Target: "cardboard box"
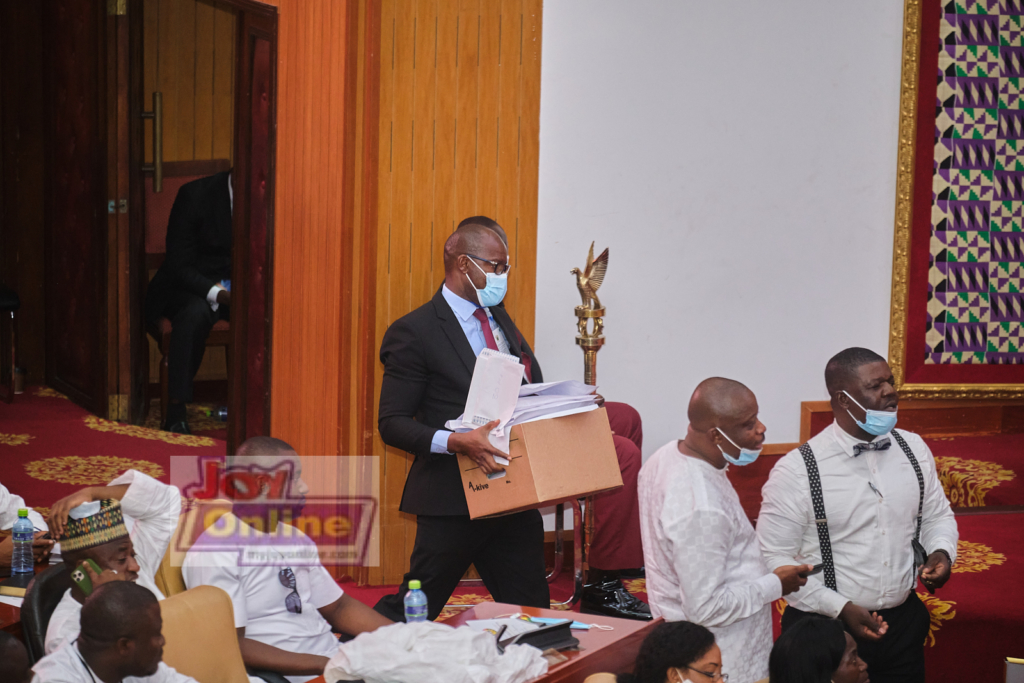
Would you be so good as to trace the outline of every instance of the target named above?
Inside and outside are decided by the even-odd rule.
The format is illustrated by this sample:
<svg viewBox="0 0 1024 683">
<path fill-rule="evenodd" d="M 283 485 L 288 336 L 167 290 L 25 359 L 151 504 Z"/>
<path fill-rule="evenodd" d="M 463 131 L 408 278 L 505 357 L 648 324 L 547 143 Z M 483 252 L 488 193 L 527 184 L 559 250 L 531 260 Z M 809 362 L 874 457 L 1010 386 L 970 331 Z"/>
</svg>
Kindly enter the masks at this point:
<svg viewBox="0 0 1024 683">
<path fill-rule="evenodd" d="M 471 518 L 475 519 L 548 506 L 564 501 L 614 489 L 623 486 L 606 410 L 601 408 L 588 412 L 516 425 L 511 428 L 509 449 L 510 461 L 504 476 L 489 479 L 470 458 L 458 455 L 461 476 Z"/>
</svg>

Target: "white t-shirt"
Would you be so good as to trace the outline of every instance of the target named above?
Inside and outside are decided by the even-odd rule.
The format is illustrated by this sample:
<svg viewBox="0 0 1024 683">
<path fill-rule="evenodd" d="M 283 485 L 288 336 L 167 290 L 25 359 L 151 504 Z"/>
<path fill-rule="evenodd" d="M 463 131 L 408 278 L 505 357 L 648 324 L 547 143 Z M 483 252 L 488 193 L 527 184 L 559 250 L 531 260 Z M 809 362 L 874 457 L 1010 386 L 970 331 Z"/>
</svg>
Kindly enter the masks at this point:
<svg viewBox="0 0 1024 683">
<path fill-rule="evenodd" d="M 79 652 L 76 643 L 72 642 L 39 660 L 32 668 L 34 675 L 31 683 L 102 683 L 101 679 L 93 672 Z M 196 683 L 195 679 L 178 672 L 161 661 L 157 671 L 152 677 L 125 677 L 121 683 Z"/>
<path fill-rule="evenodd" d="M 720 470 L 705 461 L 681 453 L 675 440 L 656 451 L 640 470 L 638 488 L 648 601 L 653 615 L 671 621 L 691 621 L 711 629 L 722 652 L 723 672 L 729 675 L 731 683 L 752 683 L 768 676 L 768 658 L 772 645 L 771 602 L 782 596 L 781 580 L 767 569 L 754 531 L 726 474 L 727 467 Z"/>
<path fill-rule="evenodd" d="M 201 585 L 211 585 L 223 589 L 232 599 L 236 628 L 245 627 L 247 637 L 286 651 L 331 657 L 338 651 L 338 643 L 329 624 L 318 611 L 340 599 L 344 593 L 317 558 L 304 564 L 289 562 L 286 558 L 295 556 L 297 548 L 307 551 L 307 557 L 318 558 L 316 544 L 297 529 L 289 529 L 293 539 L 287 546 L 267 544 L 268 535 L 258 531 L 231 515 L 234 521 L 222 520 L 217 524 L 234 523 L 254 540 L 251 550 L 266 553 L 267 561 L 244 566 L 245 560 L 240 561 L 239 551 L 201 549 L 219 541 L 208 528 L 186 554 L 182 569 L 185 583 L 189 589 Z M 291 568 L 296 580 L 296 590 L 301 601 L 302 612 L 298 614 L 287 611 L 286 600 L 292 590 L 279 581 L 279 572 L 286 567 Z M 315 676 L 286 676 L 293 683 L 304 683 Z M 277 533 L 282 533 L 283 524 L 279 524 Z"/>
<path fill-rule="evenodd" d="M 155 577 L 177 525 L 181 507 L 180 493 L 177 487 L 164 484 L 146 474 L 133 470 L 129 470 L 108 484 L 112 486 L 128 484 L 129 488 L 120 502 L 126 526 L 129 532 L 140 569 L 137 583 L 147 588 L 160 600 L 165 598 L 156 585 Z M 69 588 L 52 614 L 47 629 L 44 649 L 48 655 L 78 637 L 80 627 L 81 603 L 74 599 Z"/>
</svg>

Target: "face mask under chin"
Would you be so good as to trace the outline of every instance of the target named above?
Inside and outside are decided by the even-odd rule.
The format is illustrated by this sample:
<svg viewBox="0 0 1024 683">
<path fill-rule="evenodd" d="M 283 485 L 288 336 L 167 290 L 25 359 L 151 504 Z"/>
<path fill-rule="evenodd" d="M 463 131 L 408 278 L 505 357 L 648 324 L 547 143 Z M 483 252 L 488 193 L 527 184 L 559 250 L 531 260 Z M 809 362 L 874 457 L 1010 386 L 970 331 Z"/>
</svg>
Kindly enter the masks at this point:
<svg viewBox="0 0 1024 683">
<path fill-rule="evenodd" d="M 748 465 L 756 461 L 760 454 L 762 449 L 749 449 L 743 448 L 737 444 L 722 430 L 716 427 L 715 429 L 734 446 L 739 450 L 739 456 L 732 456 L 725 452 L 719 444 L 718 448 L 725 459 L 730 463 L 737 466 L 743 466 Z"/>
<path fill-rule="evenodd" d="M 846 410 L 854 420 L 858 427 L 870 434 L 876 436 L 887 434 L 895 428 L 897 421 L 897 411 L 886 411 L 870 410 L 863 407 L 846 391 L 842 389 L 842 393 L 846 394 L 854 404 L 865 411 L 866 416 L 864 422 L 859 421 L 848 408 Z"/>
</svg>

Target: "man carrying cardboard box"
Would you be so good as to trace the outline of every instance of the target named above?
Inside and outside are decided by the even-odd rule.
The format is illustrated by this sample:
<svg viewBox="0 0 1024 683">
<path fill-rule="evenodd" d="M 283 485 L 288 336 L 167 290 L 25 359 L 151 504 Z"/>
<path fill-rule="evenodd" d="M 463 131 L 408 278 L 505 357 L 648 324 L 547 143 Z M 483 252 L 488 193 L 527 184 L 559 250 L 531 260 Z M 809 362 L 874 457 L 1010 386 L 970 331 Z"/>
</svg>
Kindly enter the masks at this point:
<svg viewBox="0 0 1024 683">
<path fill-rule="evenodd" d="M 448 432 L 442 425 L 463 413 L 477 355 L 486 347 L 522 358 L 528 382 L 543 382 L 537 359 L 500 303 L 505 295 L 509 267 L 507 246 L 491 220 L 479 217 L 465 221 L 444 245 L 445 283 L 429 302 L 393 323 L 386 333 L 379 353 L 385 369 L 381 393 L 378 427 L 384 443 L 416 455 L 408 475 L 400 509 L 417 516 L 418 528 L 409 571 L 398 593 L 381 599 L 374 609 L 394 620 L 404 620 L 403 601 L 409 579 L 419 579 L 428 598 L 429 619 L 437 616 L 471 563 L 475 565 L 495 601 L 546 608 L 550 601 L 543 555 L 543 523 L 537 509 L 489 519 L 470 520 L 455 452 L 474 460 L 485 473 L 500 471 L 492 456 L 507 456 L 491 445 L 487 435 L 496 423 L 462 434 Z M 634 502 L 636 475 L 640 464 L 638 415 L 626 406 L 636 418 L 628 434 L 615 439 L 624 481 Z M 650 618 L 648 607 L 612 584 L 601 597 L 602 606 L 619 616 Z M 639 511 L 634 503 L 636 534 L 613 535 L 637 545 L 638 556 L 630 566 L 640 566 Z M 621 429 L 613 418 L 612 430 Z M 605 583 L 622 585 L 615 578 Z"/>
</svg>

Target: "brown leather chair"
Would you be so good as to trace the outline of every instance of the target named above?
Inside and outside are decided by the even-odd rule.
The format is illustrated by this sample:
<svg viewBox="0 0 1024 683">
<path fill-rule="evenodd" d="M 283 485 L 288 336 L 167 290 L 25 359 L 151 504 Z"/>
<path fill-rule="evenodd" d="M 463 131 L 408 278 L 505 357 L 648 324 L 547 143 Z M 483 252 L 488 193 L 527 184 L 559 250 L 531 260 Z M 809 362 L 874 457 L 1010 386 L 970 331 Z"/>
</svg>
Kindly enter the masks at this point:
<svg viewBox="0 0 1024 683">
<path fill-rule="evenodd" d="M 183 563 L 190 544 L 182 535 L 190 529 L 196 529 L 200 523 L 204 530 L 214 523 L 223 515 L 231 511 L 231 501 L 222 501 L 223 505 L 215 510 L 208 503 L 201 507 L 194 507 L 180 515 L 177 528 L 172 538 L 155 575 L 155 585 L 165 596 L 169 597 L 186 591 L 182 570 Z M 201 520 L 197 519 L 200 514 L 204 516 Z"/>
<path fill-rule="evenodd" d="M 231 599 L 222 589 L 211 586 L 200 586 L 169 597 L 160 602 L 165 642 L 163 661 L 180 673 L 190 676 L 200 683 L 249 683 L 239 646 Z"/>
<path fill-rule="evenodd" d="M 166 253 L 166 234 L 172 206 L 179 190 L 186 183 L 231 169 L 230 160 L 219 159 L 181 162 L 165 162 L 162 193 L 153 193 L 152 177 L 147 177 L 145 187 L 145 244 L 147 268 L 151 275 L 163 263 Z M 171 321 L 162 317 L 155 325 L 147 324 L 147 332 L 156 342 L 161 353 L 160 374 L 160 394 L 161 420 L 166 419 L 168 404 L 168 356 L 170 351 Z M 206 341 L 206 347 L 226 347 L 227 365 L 230 371 L 231 330 L 229 321 L 218 321 L 213 327 Z"/>
</svg>

